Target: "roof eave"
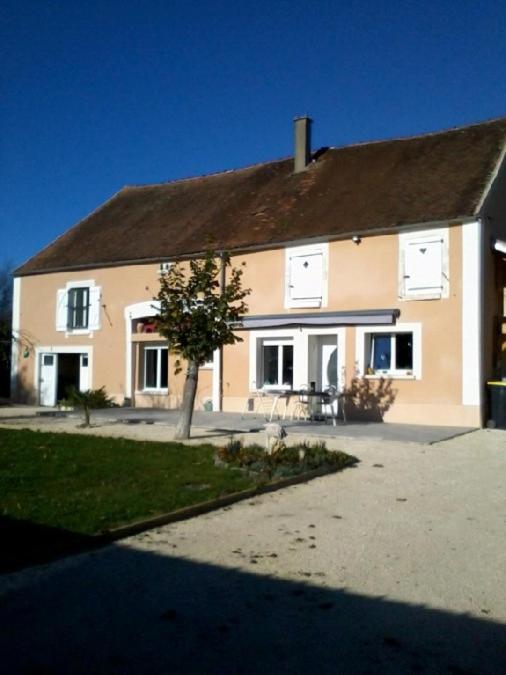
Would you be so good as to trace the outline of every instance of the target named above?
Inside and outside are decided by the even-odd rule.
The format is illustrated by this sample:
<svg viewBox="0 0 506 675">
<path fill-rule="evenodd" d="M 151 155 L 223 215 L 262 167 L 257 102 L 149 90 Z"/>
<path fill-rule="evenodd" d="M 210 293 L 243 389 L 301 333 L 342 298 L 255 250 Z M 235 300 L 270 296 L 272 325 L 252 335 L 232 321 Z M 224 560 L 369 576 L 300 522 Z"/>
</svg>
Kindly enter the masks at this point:
<svg viewBox="0 0 506 675">
<path fill-rule="evenodd" d="M 322 235 L 294 240 L 277 241 L 259 245 L 243 246 L 236 248 L 227 249 L 232 255 L 239 255 L 252 252 L 261 251 L 332 241 L 340 241 L 350 239 L 355 236 L 365 237 L 391 234 L 420 229 L 428 229 L 475 221 L 477 216 L 473 215 L 461 215 L 441 220 L 431 220 L 413 223 L 397 224 L 382 228 L 370 228 L 358 230 L 352 230 L 336 235 Z M 121 260 L 112 262 L 98 261 L 91 263 L 58 267 L 51 267 L 38 270 L 23 271 L 24 264 L 12 272 L 14 277 L 32 276 L 65 272 L 75 272 L 88 270 L 150 264 L 157 264 L 165 261 L 170 262 L 202 257 L 206 251 L 204 250 L 172 256 L 159 256 L 151 258 Z M 217 251 L 223 250 L 218 246 Z"/>
</svg>

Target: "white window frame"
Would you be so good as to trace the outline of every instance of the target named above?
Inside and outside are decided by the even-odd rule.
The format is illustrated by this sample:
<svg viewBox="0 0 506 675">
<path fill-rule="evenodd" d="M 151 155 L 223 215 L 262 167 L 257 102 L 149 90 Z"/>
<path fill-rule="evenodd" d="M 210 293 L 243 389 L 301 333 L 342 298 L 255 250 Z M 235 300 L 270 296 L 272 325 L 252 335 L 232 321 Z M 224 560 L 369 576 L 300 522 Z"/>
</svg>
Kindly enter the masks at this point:
<svg viewBox="0 0 506 675">
<path fill-rule="evenodd" d="M 398 296 L 400 300 L 427 300 L 444 299 L 449 297 L 450 268 L 449 265 L 449 228 L 434 228 L 434 229 L 406 232 L 398 234 L 398 248 L 399 252 L 398 265 L 399 274 L 398 285 Z M 409 291 L 406 287 L 406 251 L 409 245 L 426 243 L 434 241 L 436 239 L 440 239 L 442 243 L 441 278 L 441 290 L 437 292 L 429 292 Z"/>
<path fill-rule="evenodd" d="M 158 275 L 161 276 L 167 273 L 173 265 L 175 263 L 171 262 L 160 262 L 158 268 Z"/>
<path fill-rule="evenodd" d="M 79 331 L 85 331 L 89 333 L 91 299 L 90 288 L 89 286 L 75 285 L 67 289 L 67 327 L 69 332 L 75 333 Z M 86 295 L 87 305 L 82 307 L 85 313 L 86 321 L 84 325 L 78 326 L 72 326 L 74 317 L 70 310 L 70 297 L 73 292 L 78 290 L 87 291 Z"/>
<path fill-rule="evenodd" d="M 328 242 L 309 245 L 285 248 L 285 300 L 284 304 L 285 308 L 311 308 L 326 307 L 328 303 Z M 292 298 L 290 290 L 291 286 L 291 262 L 292 258 L 306 255 L 317 255 L 322 254 L 322 283 L 321 281 L 322 292 L 320 298 L 296 299 Z"/>
<path fill-rule="evenodd" d="M 168 393 L 168 372 L 167 375 L 167 387 L 161 387 L 161 377 L 162 367 L 161 369 L 162 359 L 161 352 L 165 350 L 168 359 L 168 349 L 167 345 L 144 345 L 143 351 L 142 374 L 142 392 L 161 392 Z M 158 351 L 156 367 L 156 387 L 148 387 L 146 384 L 146 357 L 148 351 Z"/>
<path fill-rule="evenodd" d="M 308 384 L 309 362 L 309 337 L 316 335 L 331 335 L 336 336 L 338 351 L 338 360 L 339 364 L 338 381 L 340 391 L 345 385 L 346 332 L 346 327 L 324 327 L 320 328 L 291 328 L 255 330 L 249 332 L 249 392 L 255 392 L 261 388 L 259 377 L 261 373 L 259 362 L 261 358 L 261 351 L 263 340 L 293 340 L 293 388 L 298 389 Z"/>
<path fill-rule="evenodd" d="M 261 338 L 257 342 L 257 348 L 258 352 L 256 361 L 257 367 L 257 381 L 262 381 L 264 378 L 264 367 L 263 348 L 266 346 L 273 346 L 278 348 L 278 384 L 263 384 L 261 388 L 276 390 L 285 390 L 293 388 L 294 382 L 294 375 L 292 370 L 292 382 L 289 386 L 282 383 L 284 350 L 285 345 L 292 347 L 292 364 L 294 361 L 294 343 L 293 339 L 287 337 L 283 338 L 273 336 Z"/>
<path fill-rule="evenodd" d="M 357 376 L 369 379 L 378 379 L 385 378 L 411 380 L 422 380 L 422 323 L 399 323 L 392 326 L 378 326 L 356 327 L 356 368 Z M 390 370 L 372 374 L 366 374 L 366 366 L 369 356 L 365 349 L 370 349 L 370 336 L 373 334 L 389 334 L 393 335 L 399 333 L 411 333 L 413 337 L 413 366 L 412 371 L 404 371 Z M 395 362 L 395 341 L 392 353 L 392 361 Z"/>
<path fill-rule="evenodd" d="M 56 330 L 60 332 L 65 332 L 65 337 L 80 335 L 85 335 L 93 338 L 94 331 L 101 329 L 100 317 L 101 313 L 101 287 L 96 285 L 94 280 L 76 280 L 68 282 L 65 287 L 57 291 L 56 310 Z M 70 328 L 68 324 L 68 299 L 69 291 L 78 288 L 88 288 L 88 328 Z M 59 321 L 59 316 L 61 309 L 61 303 L 65 304 L 65 325 Z M 98 307 L 93 307 L 94 303 L 98 303 Z M 93 322 L 93 317 L 97 318 Z"/>
</svg>

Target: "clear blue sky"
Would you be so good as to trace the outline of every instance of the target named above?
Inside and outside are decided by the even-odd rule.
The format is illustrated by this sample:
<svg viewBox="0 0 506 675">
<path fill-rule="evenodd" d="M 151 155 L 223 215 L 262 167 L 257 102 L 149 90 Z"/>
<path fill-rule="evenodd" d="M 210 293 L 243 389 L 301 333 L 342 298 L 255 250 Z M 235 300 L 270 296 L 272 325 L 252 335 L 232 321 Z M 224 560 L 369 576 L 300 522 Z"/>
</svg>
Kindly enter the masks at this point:
<svg viewBox="0 0 506 675">
<path fill-rule="evenodd" d="M 170 0 L 2 0 L 0 7 L 0 265 L 7 259 L 18 265 L 125 185 L 155 182 L 231 168 L 288 155 L 292 153 L 292 117 L 307 113 L 314 119 L 314 147 L 413 134 L 506 115 L 506 5 L 505 0 L 416 2 L 409 0 L 375 2 L 240 0 L 174 2 Z"/>
</svg>

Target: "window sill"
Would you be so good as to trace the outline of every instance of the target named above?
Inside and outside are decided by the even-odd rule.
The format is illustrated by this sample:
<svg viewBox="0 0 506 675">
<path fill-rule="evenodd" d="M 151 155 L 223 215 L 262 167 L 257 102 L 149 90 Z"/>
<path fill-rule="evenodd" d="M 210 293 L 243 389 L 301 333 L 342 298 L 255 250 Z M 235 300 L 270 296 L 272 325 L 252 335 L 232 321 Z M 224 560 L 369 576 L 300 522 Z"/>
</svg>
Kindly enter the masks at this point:
<svg viewBox="0 0 506 675">
<path fill-rule="evenodd" d="M 442 293 L 428 293 L 426 294 L 412 294 L 400 295 L 399 298 L 400 301 L 408 301 L 439 300 L 443 299 Z"/>
<path fill-rule="evenodd" d="M 168 389 L 164 388 L 160 389 L 151 388 L 149 389 L 145 389 L 137 390 L 136 389 L 135 394 L 140 395 L 168 395 L 169 393 Z"/>
<path fill-rule="evenodd" d="M 306 308 L 322 308 L 322 298 L 317 298 L 315 299 L 308 299 L 300 300 L 292 299 L 288 300 L 286 304 L 286 308 L 297 308 L 301 309 Z"/>
<path fill-rule="evenodd" d="M 71 330 L 66 330 L 65 335 L 67 337 L 77 335 L 79 336 L 86 335 L 90 337 L 93 337 L 93 331 L 89 329 L 69 329 Z"/>
<path fill-rule="evenodd" d="M 415 380 L 419 379 L 415 374 L 408 375 L 408 374 L 385 372 L 386 373 L 371 374 L 367 374 L 363 376 L 365 379 L 372 380 L 388 379 L 397 380 Z"/>
</svg>

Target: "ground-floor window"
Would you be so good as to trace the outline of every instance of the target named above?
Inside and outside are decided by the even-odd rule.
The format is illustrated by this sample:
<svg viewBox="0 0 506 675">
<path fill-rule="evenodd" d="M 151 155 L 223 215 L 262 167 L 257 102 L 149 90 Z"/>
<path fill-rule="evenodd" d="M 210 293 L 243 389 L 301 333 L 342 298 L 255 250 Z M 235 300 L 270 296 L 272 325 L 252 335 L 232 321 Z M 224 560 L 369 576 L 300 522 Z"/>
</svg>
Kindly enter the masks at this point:
<svg viewBox="0 0 506 675">
<path fill-rule="evenodd" d="M 293 388 L 293 344 L 291 340 L 287 339 L 263 339 L 261 343 L 261 355 L 258 381 L 260 382 L 260 387 L 268 387 Z"/>
<path fill-rule="evenodd" d="M 161 346 L 144 346 L 143 381 L 143 389 L 148 390 L 158 390 L 167 389 L 168 385 L 168 348 Z"/>
<path fill-rule="evenodd" d="M 374 333 L 369 335 L 369 356 L 367 364 L 367 372 L 372 373 L 399 373 L 410 374 L 413 369 L 413 335 L 410 331 L 405 333 Z"/>
<path fill-rule="evenodd" d="M 367 376 L 382 376 L 386 375 L 391 377 L 408 378 L 421 378 L 421 324 L 400 324 L 394 327 L 381 327 L 368 329 L 360 328 L 356 329 L 357 362 L 360 372 Z"/>
</svg>

